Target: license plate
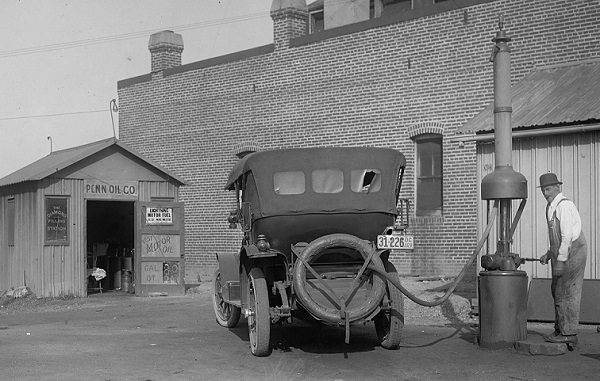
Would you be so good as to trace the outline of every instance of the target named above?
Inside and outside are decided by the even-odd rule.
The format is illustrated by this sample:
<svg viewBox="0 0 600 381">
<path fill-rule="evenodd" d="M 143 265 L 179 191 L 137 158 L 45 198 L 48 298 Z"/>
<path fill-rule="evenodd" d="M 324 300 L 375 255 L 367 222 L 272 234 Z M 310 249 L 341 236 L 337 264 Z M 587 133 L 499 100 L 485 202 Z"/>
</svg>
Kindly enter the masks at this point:
<svg viewBox="0 0 600 381">
<path fill-rule="evenodd" d="M 394 234 L 390 235 L 377 235 L 377 249 L 414 249 L 414 241 L 412 235 Z"/>
</svg>

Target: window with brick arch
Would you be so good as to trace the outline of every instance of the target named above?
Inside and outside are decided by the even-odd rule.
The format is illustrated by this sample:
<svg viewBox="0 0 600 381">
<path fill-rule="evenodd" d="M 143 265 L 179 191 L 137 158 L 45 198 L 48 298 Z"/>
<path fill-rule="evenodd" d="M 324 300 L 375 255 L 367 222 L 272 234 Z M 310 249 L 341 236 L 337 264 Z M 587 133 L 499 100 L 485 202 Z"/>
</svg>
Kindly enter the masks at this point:
<svg viewBox="0 0 600 381">
<path fill-rule="evenodd" d="M 442 135 L 438 134 L 422 134 L 413 138 L 416 144 L 416 215 L 421 216 L 436 216 L 442 214 L 443 204 L 443 171 L 442 164 L 443 152 Z"/>
</svg>

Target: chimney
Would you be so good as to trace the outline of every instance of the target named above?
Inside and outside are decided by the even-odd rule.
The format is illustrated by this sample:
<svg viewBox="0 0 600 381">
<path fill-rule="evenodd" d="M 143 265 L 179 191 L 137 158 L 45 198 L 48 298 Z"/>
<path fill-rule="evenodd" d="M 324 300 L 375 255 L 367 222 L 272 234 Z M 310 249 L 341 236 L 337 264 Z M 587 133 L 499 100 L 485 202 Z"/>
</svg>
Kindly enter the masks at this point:
<svg viewBox="0 0 600 381">
<path fill-rule="evenodd" d="M 270 13 L 273 20 L 274 28 L 274 42 L 276 50 L 284 49 L 288 48 L 290 39 L 306 35 L 308 30 L 308 8 L 305 0 L 273 0 Z"/>
<path fill-rule="evenodd" d="M 181 54 L 184 48 L 182 36 L 171 31 L 165 30 L 151 35 L 148 46 L 151 54 L 151 72 L 157 72 L 169 68 L 181 65 Z"/>
</svg>

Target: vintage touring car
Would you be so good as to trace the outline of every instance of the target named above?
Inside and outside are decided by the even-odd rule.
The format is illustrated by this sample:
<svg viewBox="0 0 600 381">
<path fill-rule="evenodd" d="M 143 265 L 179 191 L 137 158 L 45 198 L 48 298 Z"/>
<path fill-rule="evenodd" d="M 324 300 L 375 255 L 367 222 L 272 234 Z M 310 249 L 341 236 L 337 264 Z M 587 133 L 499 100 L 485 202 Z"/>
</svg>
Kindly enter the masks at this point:
<svg viewBox="0 0 600 381">
<path fill-rule="evenodd" d="M 238 207 L 227 216 L 231 228 L 241 228 L 243 236 L 239 251 L 217 254 L 218 264 L 213 281 L 213 304 L 218 323 L 225 327 L 235 327 L 242 314 L 247 318 L 251 351 L 257 357 L 271 354 L 271 324 L 290 322 L 293 318 L 344 327 L 348 343 L 351 325 L 373 321 L 382 346 L 389 349 L 398 349 L 404 324 L 403 294 L 373 268 L 399 280 L 395 267 L 388 260 L 391 249 L 412 249 L 412 236 L 404 234 L 408 225 L 408 201 L 399 197 L 406 161 L 400 152 L 389 148 L 349 147 L 307 148 L 272 150 L 252 153 L 242 158 L 231 170 L 225 189 L 235 192 Z"/>
</svg>

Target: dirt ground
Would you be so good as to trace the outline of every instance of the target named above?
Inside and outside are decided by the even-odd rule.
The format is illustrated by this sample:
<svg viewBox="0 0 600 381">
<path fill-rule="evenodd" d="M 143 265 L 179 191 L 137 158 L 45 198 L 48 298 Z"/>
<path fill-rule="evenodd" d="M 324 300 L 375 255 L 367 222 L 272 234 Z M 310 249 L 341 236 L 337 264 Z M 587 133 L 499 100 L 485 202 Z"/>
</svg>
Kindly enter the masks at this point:
<svg viewBox="0 0 600 381">
<path fill-rule="evenodd" d="M 29 297 L 5 301 L 0 309 L 0 380 L 152 381 L 215 380 L 306 380 L 325 381 L 392 380 L 427 381 L 431 380 L 502 381 L 527 380 L 597 380 L 600 367 L 600 335 L 594 326 L 582 326 L 578 350 L 558 356 L 532 356 L 519 353 L 513 348 L 491 350 L 477 346 L 478 318 L 471 315 L 470 299 L 474 296 L 474 288 L 464 286 L 441 307 L 420 307 L 408 299 L 405 303 L 405 324 L 400 349 L 393 351 L 383 349 L 377 339 L 373 324 L 352 326 L 349 344 L 344 343 L 344 327 L 316 327 L 300 322 L 273 327 L 271 331 L 272 355 L 262 358 L 252 357 L 248 345 L 248 331 L 245 318 L 235 327 L 227 329 L 216 324 L 212 305 L 210 282 L 188 288 L 188 294 L 180 297 L 138 297 L 118 292 L 94 294 L 84 299 L 40 299 Z M 427 301 L 440 296 L 447 282 L 439 279 L 403 278 L 402 282 L 408 290 Z M 528 324 L 528 337 L 538 340 L 552 329 L 551 324 Z"/>
<path fill-rule="evenodd" d="M 420 325 L 441 324 L 456 322 L 471 324 L 477 324 L 477 316 L 472 314 L 471 300 L 476 297 L 476 284 L 463 281 L 446 302 L 436 307 L 423 307 L 406 299 L 405 304 L 406 324 L 416 324 Z M 101 294 L 93 294 L 86 298 L 38 298 L 30 293 L 27 297 L 12 299 L 0 298 L 0 315 L 30 313 L 67 311 L 76 309 L 101 307 L 111 299 L 103 299 Z M 405 288 L 419 298 L 426 300 L 433 300 L 443 296 L 446 289 L 452 282 L 453 278 L 435 277 L 403 277 L 402 283 Z M 205 282 L 201 284 L 188 286 L 185 294 L 205 294 L 210 292 L 210 282 Z"/>
</svg>

